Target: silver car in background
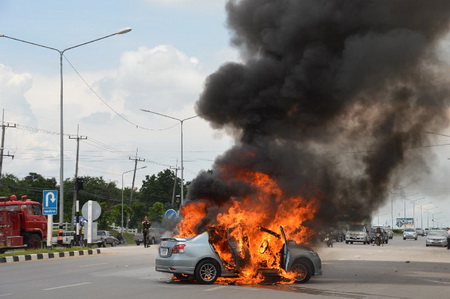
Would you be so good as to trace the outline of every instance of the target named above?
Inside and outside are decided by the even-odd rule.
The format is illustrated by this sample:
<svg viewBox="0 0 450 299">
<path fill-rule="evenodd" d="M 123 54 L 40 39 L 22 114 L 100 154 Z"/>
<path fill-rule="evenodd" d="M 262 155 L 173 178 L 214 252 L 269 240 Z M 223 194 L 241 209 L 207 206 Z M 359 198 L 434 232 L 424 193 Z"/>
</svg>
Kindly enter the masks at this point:
<svg viewBox="0 0 450 299">
<path fill-rule="evenodd" d="M 448 236 L 447 232 L 446 232 L 442 230 L 432 230 L 428 232 L 426 240 L 426 246 L 447 246 L 448 240 L 447 238 Z"/>
<path fill-rule="evenodd" d="M 417 235 L 416 229 L 413 227 L 408 227 L 410 228 L 405 228 L 403 232 L 403 240 L 410 239 L 412 239 L 417 240 L 418 236 Z"/>
<path fill-rule="evenodd" d="M 159 255 L 156 259 L 155 267 L 156 271 L 162 272 L 171 273 L 177 278 L 181 279 L 186 278 L 193 278 L 198 282 L 204 284 L 209 284 L 213 283 L 220 277 L 237 277 L 239 272 L 239 265 L 243 262 L 235 259 L 235 265 L 230 265 L 224 266 L 226 262 L 221 259 L 210 242 L 210 233 L 208 231 L 196 236 L 185 238 L 162 238 L 159 249 Z M 312 250 L 297 244 L 294 241 L 284 242 L 282 253 L 280 256 L 282 268 L 289 272 L 296 272 L 296 282 L 302 283 L 307 282 L 313 275 L 322 275 L 321 266 L 321 261 L 317 253 Z M 264 228 L 263 231 L 277 236 L 281 236 Z M 269 244 L 262 244 L 266 241 L 262 241 L 260 249 L 269 246 Z M 231 251 L 235 250 L 233 244 L 228 240 Z M 268 273 L 272 269 L 261 269 L 261 272 Z M 233 254 L 234 258 L 240 254 Z"/>
</svg>

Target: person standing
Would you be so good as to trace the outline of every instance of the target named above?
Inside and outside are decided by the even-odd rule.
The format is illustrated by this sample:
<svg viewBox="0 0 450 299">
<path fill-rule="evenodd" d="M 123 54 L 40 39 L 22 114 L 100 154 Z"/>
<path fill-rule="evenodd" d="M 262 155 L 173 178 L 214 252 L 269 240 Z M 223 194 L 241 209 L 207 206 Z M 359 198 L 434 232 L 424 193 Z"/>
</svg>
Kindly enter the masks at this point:
<svg viewBox="0 0 450 299">
<path fill-rule="evenodd" d="M 450 227 L 448 227 L 447 230 L 447 250 L 450 250 Z"/>
<path fill-rule="evenodd" d="M 151 222 L 149 221 L 147 216 L 145 216 L 143 222 L 142 220 L 143 232 L 143 236 L 144 248 L 150 247 L 150 245 L 148 241 L 148 238 L 149 230 L 151 226 Z"/>
</svg>

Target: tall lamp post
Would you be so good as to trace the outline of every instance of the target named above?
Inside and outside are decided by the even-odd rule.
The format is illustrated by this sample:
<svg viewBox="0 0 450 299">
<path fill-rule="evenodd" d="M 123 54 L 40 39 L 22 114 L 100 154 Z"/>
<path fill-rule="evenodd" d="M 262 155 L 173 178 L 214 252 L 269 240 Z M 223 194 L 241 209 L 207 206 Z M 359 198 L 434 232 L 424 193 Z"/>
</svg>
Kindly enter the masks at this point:
<svg viewBox="0 0 450 299">
<path fill-rule="evenodd" d="M 425 229 L 423 225 L 423 206 L 431 204 L 433 202 L 429 202 L 425 204 L 418 204 L 419 207 L 420 205 L 421 212 L 421 228 L 424 230 Z"/>
<path fill-rule="evenodd" d="M 0 33 L 0 37 L 6 38 L 28 44 L 44 48 L 58 52 L 60 56 L 60 190 L 59 219 L 59 223 L 60 227 L 63 223 L 64 209 L 64 186 L 64 143 L 63 132 L 64 134 L 63 125 L 63 57 L 65 52 L 69 50 L 83 46 L 94 42 L 108 38 L 113 36 L 127 33 L 131 31 L 131 28 L 125 28 L 114 33 L 86 42 L 77 45 L 61 50 L 55 48 L 40 44 L 8 36 Z"/>
<path fill-rule="evenodd" d="M 122 173 L 122 194 L 121 211 L 121 232 L 123 232 L 124 224 L 124 184 L 123 182 L 124 178 L 124 174 L 134 171 L 135 169 L 131 169 L 133 170 L 126 171 Z M 144 166 L 142 167 L 138 168 L 135 170 L 143 169 L 147 167 L 148 166 Z"/>
<path fill-rule="evenodd" d="M 170 116 L 160 113 L 152 111 L 145 109 L 141 109 L 141 111 L 154 114 L 157 115 L 171 119 L 176 120 L 180 122 L 181 132 L 180 130 L 181 136 L 181 141 L 180 139 L 181 147 L 181 200 L 180 205 L 181 207 L 184 203 L 184 186 L 183 188 L 184 182 L 184 171 L 183 150 L 183 125 L 184 121 L 185 121 L 198 117 L 198 115 L 196 115 L 183 119 L 181 119 Z"/>
</svg>

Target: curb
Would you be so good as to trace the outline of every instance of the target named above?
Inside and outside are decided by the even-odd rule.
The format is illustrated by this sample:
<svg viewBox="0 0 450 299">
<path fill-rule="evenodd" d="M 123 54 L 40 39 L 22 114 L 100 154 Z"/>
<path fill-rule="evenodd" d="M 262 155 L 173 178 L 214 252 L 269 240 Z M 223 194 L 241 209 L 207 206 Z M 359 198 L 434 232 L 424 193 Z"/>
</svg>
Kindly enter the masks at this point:
<svg viewBox="0 0 450 299">
<path fill-rule="evenodd" d="M 101 253 L 100 249 L 89 249 L 91 250 L 70 251 L 66 252 L 52 253 L 43 253 L 24 255 L 12 256 L 4 257 L 0 257 L 0 263 L 17 262 L 48 259 L 59 258 L 79 256 L 98 254 L 99 254 Z"/>
</svg>

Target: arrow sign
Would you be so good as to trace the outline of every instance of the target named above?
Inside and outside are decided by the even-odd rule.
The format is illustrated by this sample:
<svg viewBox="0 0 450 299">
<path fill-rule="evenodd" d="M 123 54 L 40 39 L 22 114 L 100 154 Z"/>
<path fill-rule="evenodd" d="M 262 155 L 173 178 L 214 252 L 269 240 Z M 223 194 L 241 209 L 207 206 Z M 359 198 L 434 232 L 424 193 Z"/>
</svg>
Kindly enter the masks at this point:
<svg viewBox="0 0 450 299">
<path fill-rule="evenodd" d="M 56 190 L 47 190 L 43 191 L 43 215 L 56 215 L 57 213 L 58 195 L 58 191 Z"/>
</svg>

